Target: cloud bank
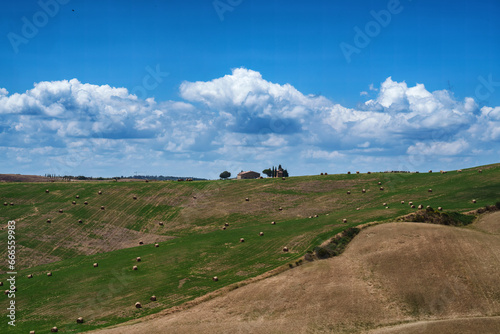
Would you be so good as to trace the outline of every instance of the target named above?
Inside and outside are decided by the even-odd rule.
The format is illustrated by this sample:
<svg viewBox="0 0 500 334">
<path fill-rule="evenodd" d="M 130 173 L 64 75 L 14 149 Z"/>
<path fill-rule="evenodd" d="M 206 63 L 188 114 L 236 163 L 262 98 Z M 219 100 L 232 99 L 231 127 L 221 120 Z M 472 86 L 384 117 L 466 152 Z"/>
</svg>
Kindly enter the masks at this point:
<svg viewBox="0 0 500 334">
<path fill-rule="evenodd" d="M 0 87 L 0 147 L 4 169 L 0 172 L 45 173 L 104 176 L 130 175 L 137 171 L 144 174 L 187 175 L 215 178 L 224 169 L 235 174 L 241 170 L 254 169 L 260 171 L 272 164 L 283 163 L 294 175 L 315 173 L 320 171 L 339 172 L 350 170 L 388 170 L 449 169 L 489 162 L 486 157 L 498 156 L 500 137 L 500 107 L 479 107 L 473 98 L 457 99 L 448 90 L 428 91 L 422 83 L 411 87 L 404 82 L 396 82 L 389 77 L 377 87 L 370 85 L 369 90 L 378 95 L 352 109 L 321 96 L 303 94 L 291 85 L 268 82 L 259 72 L 237 67 L 231 74 L 205 82 L 183 82 L 179 89 L 181 101 L 157 101 L 152 98 L 142 100 L 127 89 L 81 83 L 78 79 L 35 83 L 33 88 L 23 93 L 11 93 Z"/>
</svg>

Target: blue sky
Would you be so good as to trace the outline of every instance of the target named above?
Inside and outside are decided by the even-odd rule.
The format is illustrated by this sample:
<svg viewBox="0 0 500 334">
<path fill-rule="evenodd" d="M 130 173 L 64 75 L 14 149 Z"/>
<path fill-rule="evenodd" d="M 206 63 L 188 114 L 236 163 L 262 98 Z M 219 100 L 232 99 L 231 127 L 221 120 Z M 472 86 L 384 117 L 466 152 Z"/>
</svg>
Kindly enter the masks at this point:
<svg viewBox="0 0 500 334">
<path fill-rule="evenodd" d="M 405 170 L 452 169 L 497 162 L 500 151 L 500 3 L 496 1 L 408 1 L 260 1 L 238 0 L 194 1 L 110 1 L 43 0 L 13 2 L 3 6 L 0 19 L 0 173 L 61 174 L 104 176 L 143 174 L 181 175 L 214 178 L 222 171 L 260 170 L 281 163 L 294 175 L 353 170 Z"/>
</svg>

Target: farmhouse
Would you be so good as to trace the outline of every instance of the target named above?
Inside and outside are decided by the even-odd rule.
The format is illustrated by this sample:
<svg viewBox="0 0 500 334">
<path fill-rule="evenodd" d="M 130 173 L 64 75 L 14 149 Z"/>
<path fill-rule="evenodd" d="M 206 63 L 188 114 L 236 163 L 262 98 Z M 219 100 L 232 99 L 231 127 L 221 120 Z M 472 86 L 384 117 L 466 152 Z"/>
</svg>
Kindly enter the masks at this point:
<svg viewBox="0 0 500 334">
<path fill-rule="evenodd" d="M 256 179 L 260 177 L 260 173 L 259 173 L 252 171 L 248 171 L 244 172 L 242 171 L 237 175 L 237 179 Z"/>
</svg>

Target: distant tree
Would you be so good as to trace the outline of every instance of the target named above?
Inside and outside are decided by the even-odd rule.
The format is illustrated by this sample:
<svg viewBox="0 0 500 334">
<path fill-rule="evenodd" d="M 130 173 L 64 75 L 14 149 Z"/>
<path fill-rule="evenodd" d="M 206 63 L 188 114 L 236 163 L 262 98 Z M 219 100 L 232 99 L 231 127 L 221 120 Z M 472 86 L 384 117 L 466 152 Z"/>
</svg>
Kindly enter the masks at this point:
<svg viewBox="0 0 500 334">
<path fill-rule="evenodd" d="M 226 179 L 230 177 L 231 175 L 231 173 L 227 171 L 225 171 L 221 173 L 220 176 L 221 179 Z"/>
<path fill-rule="evenodd" d="M 264 174 L 268 176 L 268 177 L 272 177 L 272 173 L 273 173 L 271 169 L 269 168 L 265 169 L 261 172 Z"/>
<path fill-rule="evenodd" d="M 289 175 L 287 170 L 285 168 L 283 171 L 283 175 L 284 177 L 288 177 Z"/>
</svg>

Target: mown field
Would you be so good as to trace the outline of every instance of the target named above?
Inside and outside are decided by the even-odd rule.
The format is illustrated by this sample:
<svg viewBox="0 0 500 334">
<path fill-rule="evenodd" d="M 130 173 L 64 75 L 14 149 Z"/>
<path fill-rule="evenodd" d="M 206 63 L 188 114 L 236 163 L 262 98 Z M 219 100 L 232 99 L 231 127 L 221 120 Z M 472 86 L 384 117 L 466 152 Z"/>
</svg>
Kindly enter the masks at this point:
<svg viewBox="0 0 500 334">
<path fill-rule="evenodd" d="M 16 328 L 8 327 L 6 321 L 0 322 L 0 332 L 24 333 L 34 329 L 38 333 L 49 333 L 51 327 L 57 326 L 60 332 L 80 332 L 108 326 L 175 306 L 233 283 L 245 280 L 297 260 L 310 250 L 347 227 L 374 221 L 388 221 L 416 210 L 409 207 L 408 202 L 436 207 L 441 206 L 446 211 L 464 212 L 500 201 L 500 164 L 465 170 L 461 172 L 406 174 L 383 173 L 294 177 L 283 179 L 177 182 L 92 182 L 0 183 L 0 241 L 2 258 L 7 259 L 7 221 L 16 220 L 17 263 Z M 6 285 L 7 260 L 1 262 L 0 280 Z M 0 307 L 7 308 L 9 300 L 5 294 Z M 76 324 L 77 317 L 84 317 L 84 324 Z M 142 309 L 134 308 L 137 301 L 142 303 Z M 221 227 L 226 223 L 230 224 L 225 231 Z M 149 301 L 152 295 L 157 297 L 157 301 Z M 219 281 L 213 282 L 212 276 L 218 276 Z M 345 217 L 349 223 L 341 223 Z M 131 270 L 135 264 L 139 270 Z M 284 245 L 290 250 L 283 252 Z"/>
</svg>

